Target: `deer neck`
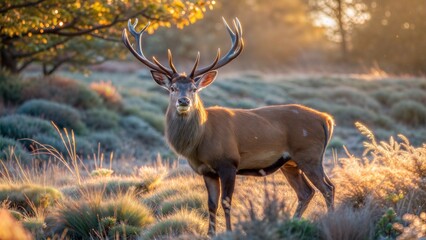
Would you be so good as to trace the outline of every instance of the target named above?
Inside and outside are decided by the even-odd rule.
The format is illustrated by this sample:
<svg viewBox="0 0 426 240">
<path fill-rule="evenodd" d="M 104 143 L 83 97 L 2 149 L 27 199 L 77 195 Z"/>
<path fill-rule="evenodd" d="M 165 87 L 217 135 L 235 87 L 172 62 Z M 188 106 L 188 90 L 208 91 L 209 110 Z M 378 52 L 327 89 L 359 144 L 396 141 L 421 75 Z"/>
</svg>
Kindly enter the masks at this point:
<svg viewBox="0 0 426 240">
<path fill-rule="evenodd" d="M 207 120 L 207 114 L 202 102 L 197 95 L 195 102 L 193 106 L 194 108 L 191 112 L 186 115 L 181 115 L 177 113 L 176 108 L 173 104 L 170 104 L 166 113 L 166 138 L 169 144 L 174 150 L 177 153 L 187 158 L 192 158 L 196 154 L 196 150 L 201 140 L 204 133 L 205 123 Z"/>
</svg>

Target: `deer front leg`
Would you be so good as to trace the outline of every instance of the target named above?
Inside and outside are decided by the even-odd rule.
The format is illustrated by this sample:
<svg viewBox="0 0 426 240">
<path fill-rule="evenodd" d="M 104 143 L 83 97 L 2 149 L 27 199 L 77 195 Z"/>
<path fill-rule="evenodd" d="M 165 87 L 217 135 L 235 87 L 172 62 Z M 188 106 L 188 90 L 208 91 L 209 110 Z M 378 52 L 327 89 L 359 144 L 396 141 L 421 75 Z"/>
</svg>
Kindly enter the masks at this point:
<svg viewBox="0 0 426 240">
<path fill-rule="evenodd" d="M 208 235 L 211 236 L 215 235 L 216 229 L 216 215 L 217 211 L 220 192 L 219 176 L 214 174 L 208 174 L 210 175 L 205 175 L 203 176 L 206 188 L 207 188 L 208 196 L 208 200 L 209 220 Z"/>
<path fill-rule="evenodd" d="M 227 231 L 232 231 L 231 222 L 231 209 L 232 197 L 234 190 L 236 175 L 237 168 L 234 166 L 223 166 L 218 172 L 221 183 L 222 199 L 221 197 L 222 202 L 222 206 L 224 210 L 226 223 L 226 227 Z"/>
</svg>

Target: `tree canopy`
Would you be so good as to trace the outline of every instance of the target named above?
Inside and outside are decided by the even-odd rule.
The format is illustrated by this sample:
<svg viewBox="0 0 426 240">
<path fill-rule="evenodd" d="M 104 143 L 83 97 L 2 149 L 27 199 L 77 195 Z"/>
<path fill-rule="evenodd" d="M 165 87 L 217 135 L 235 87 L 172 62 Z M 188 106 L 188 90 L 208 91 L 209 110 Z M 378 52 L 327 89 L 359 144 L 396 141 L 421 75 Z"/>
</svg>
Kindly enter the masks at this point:
<svg viewBox="0 0 426 240">
<path fill-rule="evenodd" d="M 175 0 L 162 1 L 154 0 L 66 0 L 59 1 L 52 0 L 7 0 L 0 2 L 0 39 L 1 67 L 13 72 L 20 72 L 30 64 L 35 62 L 42 63 L 44 74 L 49 74 L 65 63 L 73 63 L 73 66 L 83 66 L 100 62 L 125 53 L 125 49 L 115 46 L 120 43 L 119 37 L 125 23 L 130 18 L 139 18 L 141 26 L 148 21 L 152 21 L 149 32 L 153 31 L 160 26 L 168 26 L 175 25 L 180 28 L 190 24 L 202 18 L 206 10 L 213 7 L 216 1 L 198 0 L 191 0 L 187 1 Z"/>
</svg>

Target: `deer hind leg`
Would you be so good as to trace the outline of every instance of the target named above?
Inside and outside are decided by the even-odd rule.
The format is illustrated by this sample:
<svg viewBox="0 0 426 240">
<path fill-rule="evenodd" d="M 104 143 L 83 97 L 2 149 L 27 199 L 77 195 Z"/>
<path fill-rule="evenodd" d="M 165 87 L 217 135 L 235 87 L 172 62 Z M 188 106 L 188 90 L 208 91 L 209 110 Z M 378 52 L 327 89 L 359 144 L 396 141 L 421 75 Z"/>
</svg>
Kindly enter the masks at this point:
<svg viewBox="0 0 426 240">
<path fill-rule="evenodd" d="M 334 188 L 335 188 L 333 184 L 329 179 L 325 172 L 321 162 L 319 164 L 305 165 L 302 169 L 304 173 L 311 182 L 322 194 L 325 199 L 328 210 L 330 211 L 334 209 Z"/>
<path fill-rule="evenodd" d="M 222 207 L 224 210 L 226 223 L 226 227 L 227 231 L 232 231 L 231 224 L 231 212 L 232 196 L 234 191 L 237 168 L 235 166 L 231 165 L 225 165 L 227 166 L 223 166 L 219 169 L 218 170 L 218 174 L 220 179 L 221 187 L 221 201 Z"/>
<path fill-rule="evenodd" d="M 280 168 L 281 170 L 292 188 L 293 188 L 297 195 L 298 200 L 298 204 L 295 212 L 293 218 L 300 218 L 306 209 L 311 200 L 315 194 L 315 190 L 310 185 L 302 171 L 295 165 L 287 164 Z"/>
</svg>

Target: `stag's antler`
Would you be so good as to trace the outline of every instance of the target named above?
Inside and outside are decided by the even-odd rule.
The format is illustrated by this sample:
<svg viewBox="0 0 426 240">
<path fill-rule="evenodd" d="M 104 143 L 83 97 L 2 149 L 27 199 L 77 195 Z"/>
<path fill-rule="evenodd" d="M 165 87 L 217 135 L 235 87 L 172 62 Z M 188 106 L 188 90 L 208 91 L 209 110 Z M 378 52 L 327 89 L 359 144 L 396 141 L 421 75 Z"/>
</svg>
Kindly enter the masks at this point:
<svg viewBox="0 0 426 240">
<path fill-rule="evenodd" d="M 144 64 L 150 68 L 157 71 L 165 74 L 171 78 L 178 73 L 172 61 L 172 55 L 170 50 L 168 50 L 168 57 L 169 61 L 170 69 L 164 66 L 154 57 L 153 58 L 154 64 L 146 58 L 143 52 L 142 45 L 142 38 L 143 34 L 150 24 L 149 22 L 140 32 L 137 32 L 135 28 L 136 28 L 138 22 L 138 18 L 133 25 L 129 18 L 128 24 L 128 28 L 130 32 L 136 41 L 136 45 L 137 49 L 135 50 L 129 40 L 126 29 L 123 30 L 122 35 L 122 39 L 125 45 L 136 58 Z"/>
<path fill-rule="evenodd" d="M 231 38 L 231 48 L 228 52 L 224 57 L 220 58 L 220 49 L 218 49 L 216 57 L 214 61 L 209 65 L 197 70 L 199 62 L 200 57 L 200 53 L 198 51 L 197 57 L 191 72 L 190 77 L 193 78 L 201 75 L 209 71 L 217 69 L 227 64 L 237 57 L 242 51 L 244 47 L 244 42 L 242 36 L 242 29 L 240 21 L 236 17 L 234 21 L 233 19 L 234 32 L 223 17 L 223 21 Z M 170 50 L 168 50 L 168 60 L 170 68 L 168 68 L 163 65 L 154 57 L 153 58 L 154 63 L 150 61 L 144 56 L 142 46 L 142 36 L 145 31 L 150 24 L 149 22 L 139 33 L 135 29 L 138 22 L 138 18 L 133 25 L 129 18 L 128 24 L 128 28 L 130 32 L 136 40 L 136 51 L 133 47 L 129 40 L 126 29 L 124 29 L 122 35 L 122 39 L 125 45 L 136 58 L 144 64 L 150 68 L 154 70 L 165 74 L 171 78 L 177 74 L 177 71 L 173 63 L 172 58 L 172 54 Z"/>
<path fill-rule="evenodd" d="M 244 42 L 242 36 L 242 29 L 240 21 L 236 17 L 234 21 L 233 19 L 234 31 L 232 30 L 224 18 L 222 18 L 224 23 L 231 38 L 231 44 L 232 42 L 231 48 L 226 55 L 219 60 L 220 54 L 220 49 L 218 49 L 216 57 L 212 64 L 197 70 L 198 65 L 199 61 L 199 52 L 198 54 L 192 70 L 190 77 L 193 78 L 197 76 L 201 75 L 209 71 L 217 69 L 227 64 L 237 57 L 242 51 L 244 47 Z"/>
</svg>

